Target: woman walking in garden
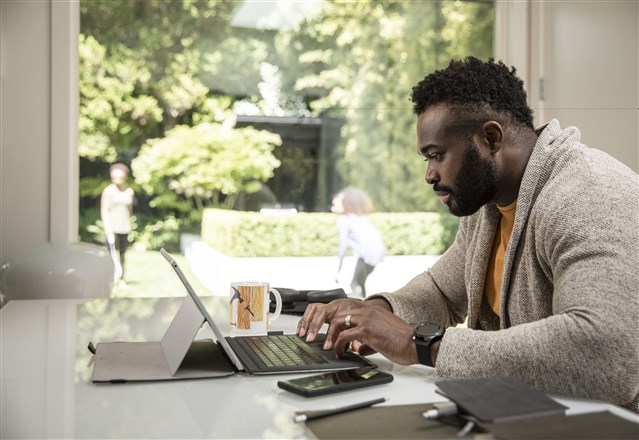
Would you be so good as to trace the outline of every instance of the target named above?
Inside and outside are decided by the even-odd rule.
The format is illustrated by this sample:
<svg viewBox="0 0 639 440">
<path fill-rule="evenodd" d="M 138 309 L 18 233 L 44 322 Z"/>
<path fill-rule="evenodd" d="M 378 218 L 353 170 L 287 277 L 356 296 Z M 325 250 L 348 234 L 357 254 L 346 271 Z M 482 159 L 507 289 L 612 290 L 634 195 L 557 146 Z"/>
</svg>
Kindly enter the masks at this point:
<svg viewBox="0 0 639 440">
<path fill-rule="evenodd" d="M 350 247 L 357 258 L 357 262 L 351 285 L 353 295 L 366 298 L 365 282 L 376 266 L 383 260 L 385 253 L 385 247 L 380 233 L 365 215 L 373 211 L 373 204 L 368 194 L 358 188 L 348 187 L 333 197 L 331 211 L 340 214 L 337 223 L 339 238 L 338 252 L 339 262 L 336 279 L 338 279 L 348 247 Z"/>
<path fill-rule="evenodd" d="M 124 163 L 113 163 L 109 169 L 111 182 L 102 192 L 100 206 L 101 219 L 106 237 L 107 244 L 113 260 L 115 268 L 115 278 L 121 288 L 125 286 L 124 277 L 124 269 L 125 255 L 128 245 L 128 235 L 131 230 L 131 217 L 134 198 L 134 192 L 126 183 L 130 169 Z M 116 249 L 119 254 L 119 260 L 116 254 Z"/>
</svg>

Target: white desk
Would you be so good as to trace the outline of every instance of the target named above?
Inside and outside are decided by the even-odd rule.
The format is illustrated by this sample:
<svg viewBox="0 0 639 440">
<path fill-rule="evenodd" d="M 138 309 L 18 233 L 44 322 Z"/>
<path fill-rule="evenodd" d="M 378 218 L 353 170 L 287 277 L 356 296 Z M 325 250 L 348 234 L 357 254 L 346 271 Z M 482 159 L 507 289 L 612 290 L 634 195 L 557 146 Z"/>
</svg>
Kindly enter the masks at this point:
<svg viewBox="0 0 639 440">
<path fill-rule="evenodd" d="M 389 405 L 442 401 L 434 391 L 435 370 L 423 366 L 401 367 L 377 355 L 373 358 L 382 369 L 394 374 L 394 383 L 328 396 L 307 399 L 279 389 L 276 384 L 277 379 L 302 375 L 254 376 L 243 374 L 218 379 L 97 385 L 90 382 L 92 368 L 87 343 L 115 340 L 160 340 L 183 298 L 161 298 L 156 299 L 68 300 L 18 300 L 10 302 L 0 310 L 1 360 L 1 377 L 0 438 L 305 438 L 311 435 L 302 424 L 293 423 L 292 416 L 295 411 L 342 406 L 379 397 L 390 397 Z M 570 407 L 570 414 L 607 409 L 635 421 L 637 417 L 630 412 L 608 404 L 561 398 L 557 399 Z M 225 298 L 206 298 L 205 303 L 212 314 L 224 322 L 228 315 Z M 283 315 L 271 329 L 292 331 L 298 318 Z M 212 333 L 205 325 L 197 338 L 212 338 Z"/>
</svg>

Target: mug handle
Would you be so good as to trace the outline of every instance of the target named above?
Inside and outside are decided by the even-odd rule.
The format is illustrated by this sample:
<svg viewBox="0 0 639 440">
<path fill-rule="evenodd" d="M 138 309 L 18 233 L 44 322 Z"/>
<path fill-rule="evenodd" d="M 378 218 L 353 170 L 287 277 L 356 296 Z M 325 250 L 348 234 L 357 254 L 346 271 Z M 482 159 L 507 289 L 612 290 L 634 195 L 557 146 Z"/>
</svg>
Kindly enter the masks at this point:
<svg viewBox="0 0 639 440">
<path fill-rule="evenodd" d="M 281 295 L 277 289 L 271 287 L 270 292 L 271 294 L 272 292 L 276 300 L 276 307 L 275 311 L 272 316 L 269 317 L 269 323 L 271 323 L 277 319 L 280 316 L 282 308 L 282 300 Z"/>
</svg>

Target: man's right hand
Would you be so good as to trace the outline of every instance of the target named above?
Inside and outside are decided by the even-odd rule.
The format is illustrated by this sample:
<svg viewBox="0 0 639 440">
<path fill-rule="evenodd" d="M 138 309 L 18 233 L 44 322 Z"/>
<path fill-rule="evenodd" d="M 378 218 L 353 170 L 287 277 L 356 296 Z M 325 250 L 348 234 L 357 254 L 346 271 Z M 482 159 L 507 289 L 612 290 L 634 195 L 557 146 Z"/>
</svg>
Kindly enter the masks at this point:
<svg viewBox="0 0 639 440">
<path fill-rule="evenodd" d="M 301 337 L 306 336 L 307 342 L 312 342 L 324 323 L 329 324 L 323 349 L 334 349 L 339 358 L 348 347 L 362 355 L 368 355 L 378 352 L 385 356 L 392 361 L 404 365 L 409 365 L 418 362 L 416 348 L 412 339 L 413 327 L 392 313 L 390 305 L 385 299 L 376 298 L 365 301 L 361 301 L 349 299 L 340 299 L 327 304 L 312 303 L 308 306 L 304 315 L 298 323 L 297 335 Z"/>
<path fill-rule="evenodd" d="M 319 303 L 310 303 L 307 307 L 304 314 L 298 323 L 296 334 L 300 337 L 306 336 L 306 341 L 310 342 L 314 341 L 322 326 L 325 323 L 331 324 L 335 316 L 343 312 L 361 309 L 367 307 L 382 307 L 390 311 L 390 306 L 385 300 L 379 299 L 375 299 L 367 301 L 348 299 L 338 299 L 327 304 Z"/>
</svg>

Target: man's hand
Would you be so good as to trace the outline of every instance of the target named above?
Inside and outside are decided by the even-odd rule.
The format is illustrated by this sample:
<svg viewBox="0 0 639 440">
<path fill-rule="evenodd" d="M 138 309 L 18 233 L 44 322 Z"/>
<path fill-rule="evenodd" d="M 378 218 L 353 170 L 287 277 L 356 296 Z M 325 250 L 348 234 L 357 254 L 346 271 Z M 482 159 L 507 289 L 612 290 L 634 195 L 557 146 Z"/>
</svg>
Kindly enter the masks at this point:
<svg viewBox="0 0 639 440">
<path fill-rule="evenodd" d="M 314 341 L 321 328 L 324 323 L 331 323 L 335 314 L 339 311 L 344 311 L 367 306 L 361 301 L 346 299 L 338 299 L 327 304 L 317 303 L 309 303 L 304 314 L 298 323 L 296 334 L 301 337 L 306 336 L 306 341 L 310 342 Z"/>
<path fill-rule="evenodd" d="M 407 365 L 418 363 L 416 348 L 412 339 L 413 327 L 399 318 L 390 311 L 390 306 L 383 300 L 360 301 L 344 299 L 334 301 L 328 304 L 309 304 L 305 313 L 298 323 L 297 335 L 301 337 L 306 335 L 309 342 L 313 341 L 323 324 L 328 322 L 329 326 L 324 345 L 325 350 L 333 348 L 340 357 L 349 346 L 355 351 L 363 355 L 368 355 L 378 352 L 382 354 L 392 361 L 400 364 Z M 346 316 L 350 316 L 350 326 L 347 326 Z"/>
</svg>

